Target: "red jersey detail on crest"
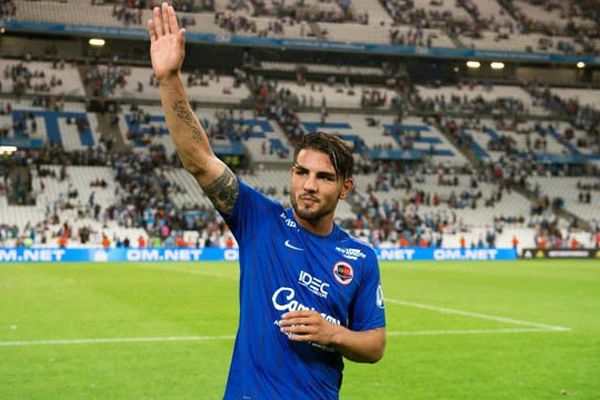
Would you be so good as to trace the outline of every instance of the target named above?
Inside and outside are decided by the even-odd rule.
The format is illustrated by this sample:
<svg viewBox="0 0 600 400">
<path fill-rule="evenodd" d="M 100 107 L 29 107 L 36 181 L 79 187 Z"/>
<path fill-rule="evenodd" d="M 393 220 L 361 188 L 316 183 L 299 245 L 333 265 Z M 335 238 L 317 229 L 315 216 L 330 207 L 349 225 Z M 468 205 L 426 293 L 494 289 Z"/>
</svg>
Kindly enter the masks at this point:
<svg viewBox="0 0 600 400">
<path fill-rule="evenodd" d="M 347 285 L 351 283 L 353 279 L 354 275 L 353 269 L 351 265 L 345 262 L 341 261 L 334 265 L 333 272 L 335 278 L 339 283 L 343 285 Z"/>
</svg>

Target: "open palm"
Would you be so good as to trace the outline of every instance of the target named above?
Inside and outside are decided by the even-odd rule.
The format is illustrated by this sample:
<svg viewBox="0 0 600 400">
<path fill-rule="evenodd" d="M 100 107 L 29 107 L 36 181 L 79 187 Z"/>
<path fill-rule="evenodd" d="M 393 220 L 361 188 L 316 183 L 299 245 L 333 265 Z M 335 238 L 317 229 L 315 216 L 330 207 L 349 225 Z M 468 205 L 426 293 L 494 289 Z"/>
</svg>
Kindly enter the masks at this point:
<svg viewBox="0 0 600 400">
<path fill-rule="evenodd" d="M 153 11 L 153 19 L 148 21 L 148 31 L 150 36 L 151 44 L 150 50 L 152 63 L 153 72 L 159 81 L 170 76 L 177 75 L 182 65 L 185 53 L 185 30 L 179 28 L 173 7 L 163 3 L 161 8 L 155 7 Z"/>
</svg>

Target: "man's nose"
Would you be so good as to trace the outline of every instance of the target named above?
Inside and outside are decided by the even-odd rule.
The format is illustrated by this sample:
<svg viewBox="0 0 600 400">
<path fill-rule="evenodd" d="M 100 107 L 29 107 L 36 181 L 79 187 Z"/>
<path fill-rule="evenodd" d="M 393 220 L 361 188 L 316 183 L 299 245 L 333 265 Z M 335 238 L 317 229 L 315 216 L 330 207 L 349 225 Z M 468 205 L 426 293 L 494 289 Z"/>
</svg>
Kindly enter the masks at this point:
<svg viewBox="0 0 600 400">
<path fill-rule="evenodd" d="M 313 192 L 317 191 L 316 178 L 317 177 L 311 176 L 309 175 L 305 181 L 303 187 L 304 190 L 308 192 Z"/>
</svg>

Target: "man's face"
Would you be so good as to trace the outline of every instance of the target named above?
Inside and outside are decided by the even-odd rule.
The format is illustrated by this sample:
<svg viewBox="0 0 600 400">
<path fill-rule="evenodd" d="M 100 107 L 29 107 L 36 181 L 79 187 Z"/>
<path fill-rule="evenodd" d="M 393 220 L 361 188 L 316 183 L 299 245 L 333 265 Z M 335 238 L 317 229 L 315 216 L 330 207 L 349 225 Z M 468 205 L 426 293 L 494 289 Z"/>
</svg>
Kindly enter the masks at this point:
<svg viewBox="0 0 600 400">
<path fill-rule="evenodd" d="M 353 185 L 352 179 L 348 179 L 344 182 L 337 174 L 327 154 L 313 149 L 302 149 L 298 154 L 296 161 L 291 170 L 291 202 L 296 215 L 307 221 L 316 222 L 326 216 L 333 215 L 339 199 L 347 196 Z"/>
</svg>

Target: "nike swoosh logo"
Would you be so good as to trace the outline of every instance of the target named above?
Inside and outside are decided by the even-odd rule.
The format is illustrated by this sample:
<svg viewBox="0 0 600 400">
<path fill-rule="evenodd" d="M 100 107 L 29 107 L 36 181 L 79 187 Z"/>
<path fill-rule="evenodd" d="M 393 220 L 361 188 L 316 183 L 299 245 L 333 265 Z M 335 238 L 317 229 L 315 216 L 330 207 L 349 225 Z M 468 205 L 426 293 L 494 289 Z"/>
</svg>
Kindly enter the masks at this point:
<svg viewBox="0 0 600 400">
<path fill-rule="evenodd" d="M 304 251 L 304 249 L 297 247 L 291 244 L 289 240 L 286 240 L 284 243 L 285 246 L 291 249 L 298 251 Z"/>
</svg>

